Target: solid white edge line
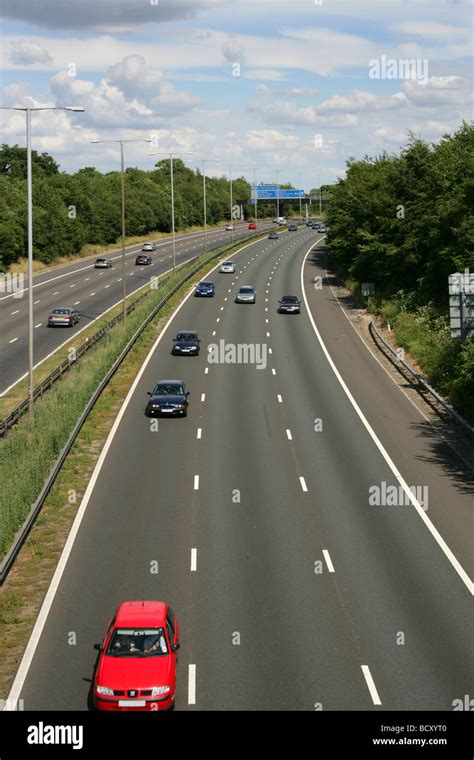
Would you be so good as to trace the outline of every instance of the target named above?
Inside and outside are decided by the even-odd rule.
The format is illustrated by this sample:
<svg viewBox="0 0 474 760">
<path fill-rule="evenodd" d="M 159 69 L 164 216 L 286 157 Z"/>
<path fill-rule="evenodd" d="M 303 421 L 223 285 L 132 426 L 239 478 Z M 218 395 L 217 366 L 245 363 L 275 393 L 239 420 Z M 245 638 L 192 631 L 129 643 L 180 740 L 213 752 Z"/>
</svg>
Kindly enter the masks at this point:
<svg viewBox="0 0 474 760">
<path fill-rule="evenodd" d="M 329 554 L 329 550 L 323 549 L 323 555 L 330 573 L 334 573 L 335 571 L 332 561 Z"/>
<path fill-rule="evenodd" d="M 369 668 L 367 665 L 361 665 L 362 670 L 374 705 L 381 705 L 382 703 L 379 696 Z"/>
<path fill-rule="evenodd" d="M 188 704 L 192 705 L 196 704 L 196 664 L 189 664 L 188 669 Z"/>
<path fill-rule="evenodd" d="M 167 321 L 145 359 L 118 413 L 96 464 L 70 531 L 57 566 L 45 596 L 38 616 L 22 658 L 3 711 L 13 711 L 20 695 L 44 627 L 63 573 L 71 552 L 89 501 L 107 454 L 109 450 L 121 421 L 138 384 L 163 336 L 181 309 L 194 292 L 190 290 Z M 234 253 L 236 255 L 245 248 L 261 241 L 251 241 Z M 219 266 L 218 262 L 209 273 L 213 271 Z"/>
<path fill-rule="evenodd" d="M 350 402 L 373 441 L 395 477 L 403 489 L 411 503 L 441 549 L 471 594 L 474 595 L 474 583 L 455 556 L 425 512 L 400 473 L 352 395 L 331 357 L 314 321 L 309 305 L 305 290 L 304 273 L 307 257 L 312 250 L 324 237 L 312 245 L 305 255 L 302 263 L 300 276 L 302 293 L 309 319 L 317 338 L 329 364 Z"/>
</svg>

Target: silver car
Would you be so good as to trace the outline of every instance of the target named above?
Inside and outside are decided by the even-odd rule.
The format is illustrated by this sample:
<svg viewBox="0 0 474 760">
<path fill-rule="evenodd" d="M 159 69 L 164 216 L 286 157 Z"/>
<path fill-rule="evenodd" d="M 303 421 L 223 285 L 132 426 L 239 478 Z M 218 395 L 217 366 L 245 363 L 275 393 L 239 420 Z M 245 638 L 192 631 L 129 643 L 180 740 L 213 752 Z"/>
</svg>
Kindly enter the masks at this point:
<svg viewBox="0 0 474 760">
<path fill-rule="evenodd" d="M 98 259 L 97 257 L 94 267 L 97 268 L 111 268 L 112 266 L 112 262 L 110 259 L 103 257 L 99 257 Z"/>
<path fill-rule="evenodd" d="M 236 270 L 235 265 L 232 261 L 225 261 L 227 262 L 222 262 L 219 269 L 219 272 L 224 273 L 235 273 Z"/>
<path fill-rule="evenodd" d="M 244 285 L 239 288 L 235 298 L 235 303 L 256 303 L 256 295 L 255 291 L 252 286 L 248 285 Z"/>
</svg>

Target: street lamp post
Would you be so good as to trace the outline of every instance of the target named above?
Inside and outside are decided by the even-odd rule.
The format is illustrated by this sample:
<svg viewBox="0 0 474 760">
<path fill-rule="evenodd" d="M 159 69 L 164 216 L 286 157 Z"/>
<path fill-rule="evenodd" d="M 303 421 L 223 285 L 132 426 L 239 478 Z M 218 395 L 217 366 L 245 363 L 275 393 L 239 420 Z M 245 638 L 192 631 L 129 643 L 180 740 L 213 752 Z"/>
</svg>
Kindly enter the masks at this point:
<svg viewBox="0 0 474 760">
<path fill-rule="evenodd" d="M 116 143 L 120 144 L 120 160 L 121 182 L 121 242 L 122 254 L 121 259 L 122 281 L 122 309 L 123 321 L 125 324 L 126 316 L 126 289 L 125 266 L 125 238 L 126 234 L 125 225 L 125 174 L 124 151 L 124 143 L 137 142 L 145 142 L 149 143 L 153 141 L 152 139 L 142 138 L 132 138 L 130 139 L 97 139 L 89 141 L 93 144 L 97 144 L 106 142 L 111 143 Z"/>
<path fill-rule="evenodd" d="M 221 163 L 221 159 L 202 159 L 203 177 L 203 209 L 204 213 L 203 217 L 204 221 L 204 228 L 205 250 L 206 254 L 208 250 L 207 229 L 207 218 L 206 195 L 206 183 L 205 166 L 206 162 L 213 161 L 217 163 Z"/>
<path fill-rule="evenodd" d="M 192 152 L 188 151 L 180 152 L 180 153 L 165 151 L 157 151 L 149 154 L 150 156 L 159 155 L 168 155 L 170 158 L 170 174 L 171 196 L 171 215 L 172 237 L 173 259 L 173 274 L 175 273 L 176 259 L 175 225 L 174 193 L 173 159 L 175 156 L 182 155 L 192 155 Z"/>
<path fill-rule="evenodd" d="M 301 220 L 302 218 L 302 208 L 301 197 L 300 195 L 299 202 L 299 214 Z M 298 190 L 302 189 L 301 188 L 301 172 L 298 172 Z"/>
<path fill-rule="evenodd" d="M 238 166 L 244 168 L 246 165 L 238 163 L 239 164 L 229 164 L 229 175 L 230 197 L 230 214 L 231 236 L 231 244 L 234 240 L 233 217 L 233 201 L 232 178 L 232 166 Z"/>
<path fill-rule="evenodd" d="M 31 141 L 31 111 L 56 110 L 62 110 L 76 112 L 83 112 L 84 108 L 80 106 L 58 106 L 52 107 L 46 106 L 44 107 L 0 107 L 0 110 L 12 110 L 25 112 L 26 122 L 27 171 L 27 217 L 28 239 L 27 243 L 28 265 L 28 413 L 31 420 L 33 417 L 33 359 L 34 355 L 33 344 L 33 330 L 34 318 L 33 310 L 34 306 L 33 301 L 33 220 L 32 197 L 32 164 Z"/>
</svg>

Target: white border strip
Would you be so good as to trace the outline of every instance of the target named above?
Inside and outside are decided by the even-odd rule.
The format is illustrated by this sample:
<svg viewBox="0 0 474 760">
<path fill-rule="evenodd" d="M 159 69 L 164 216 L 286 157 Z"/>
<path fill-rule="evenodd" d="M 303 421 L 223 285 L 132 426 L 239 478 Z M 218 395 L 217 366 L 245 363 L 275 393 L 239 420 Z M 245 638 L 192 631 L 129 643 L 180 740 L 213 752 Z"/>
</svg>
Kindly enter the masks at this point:
<svg viewBox="0 0 474 760">
<path fill-rule="evenodd" d="M 451 564 L 471 594 L 474 595 L 474 583 L 455 556 L 425 512 L 400 473 L 358 405 L 335 365 L 317 328 L 310 310 L 305 290 L 304 271 L 307 258 L 315 244 L 313 244 L 305 255 L 301 268 L 301 289 L 308 316 L 319 343 L 337 379 L 367 431 L 395 477 L 403 489 L 410 502 Z"/>
<path fill-rule="evenodd" d="M 380 706 L 382 703 L 379 696 L 369 668 L 367 665 L 361 665 L 362 670 L 374 705 Z"/>
<path fill-rule="evenodd" d="M 195 290 L 191 289 L 168 320 L 151 348 L 132 385 L 121 407 L 102 450 L 84 494 L 83 498 L 49 587 L 17 672 L 3 711 L 13 711 L 19 699 L 26 678 L 59 585 L 92 493 L 106 457 L 130 401 L 155 351 L 168 328 Z M 234 256 L 251 245 L 262 242 L 262 240 L 254 240 L 241 248 L 233 254 Z M 220 264 L 219 260 L 209 272 L 213 272 Z"/>
</svg>

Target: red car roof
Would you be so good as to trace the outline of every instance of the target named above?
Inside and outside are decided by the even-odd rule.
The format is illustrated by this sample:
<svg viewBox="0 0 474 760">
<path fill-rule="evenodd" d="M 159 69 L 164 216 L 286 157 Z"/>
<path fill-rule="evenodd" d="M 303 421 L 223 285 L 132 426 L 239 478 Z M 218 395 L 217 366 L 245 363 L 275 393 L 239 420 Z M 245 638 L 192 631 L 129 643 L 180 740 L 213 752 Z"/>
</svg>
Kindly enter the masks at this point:
<svg viewBox="0 0 474 760">
<path fill-rule="evenodd" d="M 121 604 L 118 609 L 115 623 L 115 627 L 164 627 L 168 606 L 166 603 L 158 601 L 129 601 Z"/>
</svg>

